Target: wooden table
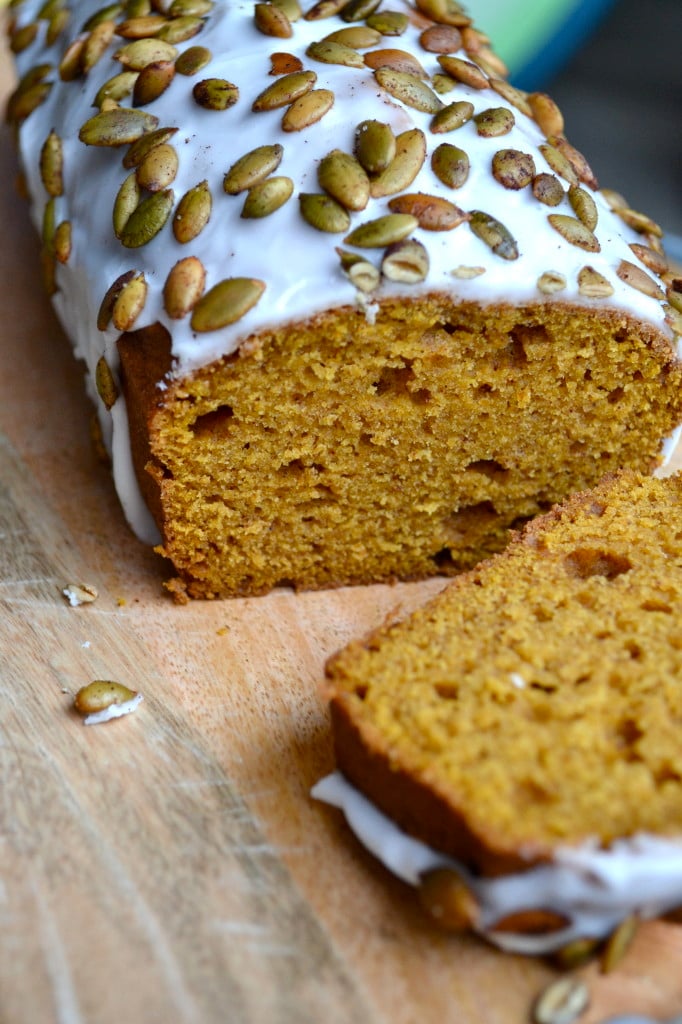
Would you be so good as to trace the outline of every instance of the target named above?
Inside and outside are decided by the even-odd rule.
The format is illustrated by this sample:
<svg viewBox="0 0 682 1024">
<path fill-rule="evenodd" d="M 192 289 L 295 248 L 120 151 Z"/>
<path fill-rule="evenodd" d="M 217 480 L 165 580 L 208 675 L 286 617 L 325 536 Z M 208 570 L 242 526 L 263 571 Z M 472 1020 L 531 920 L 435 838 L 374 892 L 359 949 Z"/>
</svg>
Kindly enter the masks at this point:
<svg viewBox="0 0 682 1024">
<path fill-rule="evenodd" d="M 89 409 L 78 368 L 39 285 L 37 243 L 24 206 L 11 187 L 17 170 L 6 130 L 0 148 L 0 334 L 0 604 L 0 1022 L 71 1024 L 309 1024 L 509 1024 L 526 1021 L 531 998 L 554 974 L 545 963 L 500 954 L 477 940 L 445 937 L 432 929 L 415 905 L 414 893 L 383 871 L 356 843 L 337 813 L 309 799 L 310 784 L 332 767 L 328 720 L 321 685 L 325 657 L 390 614 L 405 612 L 441 586 L 440 582 L 295 595 L 285 591 L 254 599 L 176 606 L 162 592 L 164 565 L 129 534 L 106 471 L 93 454 L 88 435 Z M 682 927 L 655 922 L 642 928 L 620 969 L 607 977 L 588 967 L 593 1000 L 583 1024 L 591 1024 L 620 1009 L 666 1016 L 682 1010 Z M 137 714 L 106 726 L 85 729 L 71 709 L 74 691 L 94 678 L 113 678 L 145 693 Z M 101 595 L 94 605 L 71 608 L 59 592 L 71 580 L 93 583 Z M 9 63 L 0 56 L 0 95 L 10 88 Z"/>
</svg>

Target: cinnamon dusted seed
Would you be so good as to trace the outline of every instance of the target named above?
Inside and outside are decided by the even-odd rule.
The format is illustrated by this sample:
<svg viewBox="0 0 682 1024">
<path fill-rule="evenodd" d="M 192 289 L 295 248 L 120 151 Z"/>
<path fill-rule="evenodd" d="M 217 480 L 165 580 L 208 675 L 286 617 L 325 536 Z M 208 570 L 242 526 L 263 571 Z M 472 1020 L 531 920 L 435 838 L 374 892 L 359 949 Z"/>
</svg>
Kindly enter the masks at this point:
<svg viewBox="0 0 682 1024">
<path fill-rule="evenodd" d="M 340 13 L 343 20 L 349 22 L 354 22 L 363 20 L 375 12 L 380 5 L 381 0 L 350 0 L 344 6 Z"/>
<path fill-rule="evenodd" d="M 229 109 L 239 100 L 239 87 L 225 79 L 217 78 L 209 78 L 196 83 L 192 90 L 192 95 L 195 102 L 204 109 L 216 111 L 223 111 Z"/>
<path fill-rule="evenodd" d="M 113 57 L 130 70 L 140 71 L 148 64 L 160 61 L 174 60 L 179 55 L 176 47 L 170 43 L 158 38 L 144 38 L 146 39 L 135 40 L 126 44 L 114 53 Z"/>
<path fill-rule="evenodd" d="M 131 169 L 137 167 L 146 157 L 149 152 L 155 147 L 163 144 L 170 140 L 176 133 L 178 129 L 174 127 L 166 127 L 147 132 L 134 143 L 130 147 L 126 153 L 122 161 L 123 166 L 127 169 Z"/>
<path fill-rule="evenodd" d="M 437 22 L 461 28 L 471 25 L 471 19 L 456 0 L 416 0 L 416 6 L 423 14 Z"/>
<path fill-rule="evenodd" d="M 663 235 L 663 229 L 655 222 L 645 214 L 628 207 L 619 207 L 614 210 L 620 218 L 631 228 L 641 234 L 648 234 L 661 239 Z"/>
<path fill-rule="evenodd" d="M 489 108 L 474 116 L 478 134 L 484 138 L 498 137 L 509 133 L 515 124 L 515 119 L 512 111 L 505 107 L 497 107 L 495 108 Z"/>
<path fill-rule="evenodd" d="M 671 306 L 678 312 L 682 314 L 682 279 L 678 278 L 674 278 L 668 285 L 666 291 L 666 297 Z"/>
<path fill-rule="evenodd" d="M 449 143 L 442 143 L 432 152 L 431 166 L 438 179 L 447 186 L 454 189 L 461 187 L 468 178 L 470 167 L 468 155 L 464 150 Z"/>
<path fill-rule="evenodd" d="M 569 161 L 557 148 L 549 143 L 543 143 L 538 148 L 545 158 L 548 164 L 553 171 L 572 185 L 579 185 L 579 178 Z"/>
<path fill-rule="evenodd" d="M 535 174 L 535 164 L 531 155 L 514 149 L 498 150 L 493 157 L 492 164 L 492 172 L 496 180 L 506 188 L 514 190 L 522 189 L 531 182 Z"/>
<path fill-rule="evenodd" d="M 71 254 L 72 248 L 72 229 L 71 222 L 67 220 L 59 223 L 56 227 L 53 239 L 53 251 L 56 260 L 63 264 L 67 262 Z"/>
<path fill-rule="evenodd" d="M 560 204 L 564 197 L 564 189 L 557 177 L 551 173 L 542 172 L 534 176 L 532 183 L 532 189 L 534 197 L 544 204 L 550 206 L 556 206 Z"/>
<path fill-rule="evenodd" d="M 41 149 L 39 167 L 42 183 L 48 195 L 54 197 L 62 195 L 63 191 L 63 148 L 61 139 L 53 129 L 47 137 Z"/>
<path fill-rule="evenodd" d="M 181 43 L 193 37 L 201 31 L 204 26 L 204 22 L 202 18 L 194 16 L 185 16 L 170 19 L 161 29 L 158 34 L 158 38 L 172 44 Z"/>
<path fill-rule="evenodd" d="M 601 252 L 601 246 L 595 235 L 578 219 L 567 215 L 557 214 L 552 214 L 547 217 L 550 224 L 568 243 L 591 252 Z"/>
</svg>

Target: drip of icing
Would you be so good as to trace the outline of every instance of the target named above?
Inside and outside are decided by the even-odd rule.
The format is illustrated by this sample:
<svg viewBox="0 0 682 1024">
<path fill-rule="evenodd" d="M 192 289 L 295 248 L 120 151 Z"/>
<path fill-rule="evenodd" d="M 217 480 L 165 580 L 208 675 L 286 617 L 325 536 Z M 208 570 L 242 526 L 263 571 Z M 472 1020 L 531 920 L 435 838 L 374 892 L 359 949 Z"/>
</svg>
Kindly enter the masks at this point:
<svg viewBox="0 0 682 1024">
<path fill-rule="evenodd" d="M 617 840 L 606 850 L 595 843 L 557 847 L 552 863 L 538 865 L 520 873 L 492 878 L 475 877 L 461 864 L 406 834 L 357 790 L 338 771 L 317 782 L 311 796 L 340 809 L 357 838 L 387 869 L 409 884 L 417 887 L 422 874 L 437 868 L 451 868 L 461 876 L 477 898 L 481 911 L 477 931 L 503 950 L 532 955 L 544 954 L 559 949 L 576 938 L 608 936 L 624 917 L 634 912 L 643 918 L 654 918 L 682 904 L 682 840 L 643 834 Z M 495 924 L 515 912 L 549 908 L 566 917 L 570 923 L 563 929 L 542 935 L 495 932 Z"/>
</svg>

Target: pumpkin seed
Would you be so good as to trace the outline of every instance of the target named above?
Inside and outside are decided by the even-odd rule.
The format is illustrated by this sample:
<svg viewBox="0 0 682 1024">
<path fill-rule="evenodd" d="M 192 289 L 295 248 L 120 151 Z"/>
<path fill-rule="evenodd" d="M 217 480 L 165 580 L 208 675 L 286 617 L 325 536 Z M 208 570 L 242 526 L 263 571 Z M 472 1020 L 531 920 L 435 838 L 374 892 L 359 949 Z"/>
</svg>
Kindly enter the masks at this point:
<svg viewBox="0 0 682 1024">
<path fill-rule="evenodd" d="M 611 296 L 614 292 L 613 285 L 609 282 L 607 278 L 590 266 L 585 266 L 578 272 L 578 289 L 581 295 L 591 298 L 601 298 Z"/>
<path fill-rule="evenodd" d="M 682 279 L 675 279 L 667 286 L 666 293 L 666 297 L 671 306 L 678 312 L 682 313 Z"/>
<path fill-rule="evenodd" d="M 45 246 L 51 248 L 56 227 L 56 216 L 55 197 L 50 197 L 45 204 L 43 211 L 41 237 Z"/>
<path fill-rule="evenodd" d="M 120 236 L 121 243 L 127 248 L 137 248 L 143 246 L 153 239 L 162 229 L 170 216 L 173 207 L 174 197 L 171 189 L 155 193 L 144 199 L 132 213 L 122 230 Z"/>
<path fill-rule="evenodd" d="M 225 192 L 231 195 L 236 195 L 249 189 L 263 180 L 279 166 L 283 155 L 283 149 L 280 144 L 261 146 L 247 153 L 236 161 L 224 176 L 223 185 Z"/>
<path fill-rule="evenodd" d="M 206 274 L 204 266 L 196 256 L 191 256 L 179 260 L 170 271 L 166 280 L 163 291 L 164 307 L 168 316 L 172 319 L 182 319 L 193 310 L 204 291 Z"/>
<path fill-rule="evenodd" d="M 668 271 L 668 261 L 664 254 L 658 252 L 649 246 L 636 243 L 631 243 L 630 248 L 633 252 L 645 265 L 649 269 L 660 276 L 664 274 Z"/>
<path fill-rule="evenodd" d="M 300 211 L 303 218 L 309 225 L 320 231 L 328 233 L 340 233 L 348 230 L 350 223 L 350 216 L 344 207 L 329 196 L 324 194 L 302 193 L 299 196 Z"/>
<path fill-rule="evenodd" d="M 32 112 L 46 100 L 52 88 L 52 82 L 39 81 L 21 91 L 14 91 L 8 103 L 6 113 L 6 119 L 10 124 L 21 125 Z"/>
<path fill-rule="evenodd" d="M 64 0 L 46 0 L 39 9 L 37 15 L 37 19 L 48 21 L 60 10 L 64 10 Z M 23 1 L 15 3 L 11 0 L 6 6 L 11 9 L 20 7 Z"/>
<path fill-rule="evenodd" d="M 143 273 L 139 273 L 126 283 L 117 296 L 112 309 L 112 324 L 118 330 L 123 332 L 131 329 L 144 307 L 147 295 L 147 284 Z"/>
<path fill-rule="evenodd" d="M 131 145 L 124 157 L 122 163 L 125 169 L 130 169 L 136 167 L 141 163 L 152 149 L 157 146 L 165 143 L 179 130 L 175 127 L 166 127 L 147 132 Z"/>
<path fill-rule="evenodd" d="M 140 71 L 133 89 L 133 106 L 140 106 L 150 104 L 160 97 L 169 86 L 175 75 L 175 64 L 171 61 L 152 62 Z"/>
<path fill-rule="evenodd" d="M 305 12 L 304 19 L 310 21 L 320 20 L 338 14 L 348 0 L 319 0 L 314 5 Z"/>
<path fill-rule="evenodd" d="M 354 229 L 345 239 L 346 243 L 361 248 L 382 248 L 405 239 L 418 225 L 417 217 L 407 214 L 398 214 L 392 213 L 363 223 Z"/>
<path fill-rule="evenodd" d="M 532 190 L 535 197 L 537 199 L 545 205 L 556 206 L 560 204 L 564 197 L 564 191 L 562 186 L 558 179 L 552 174 L 541 172 L 534 177 L 532 183 Z"/>
<path fill-rule="evenodd" d="M 571 186 L 568 191 L 568 196 L 570 204 L 579 220 L 592 232 L 598 223 L 598 211 L 595 203 L 591 195 L 579 186 Z"/>
<path fill-rule="evenodd" d="M 84 583 L 69 583 L 61 591 L 71 607 L 75 607 L 84 604 L 94 603 L 98 596 L 98 591 L 93 585 Z"/>
<path fill-rule="evenodd" d="M 111 99 L 117 102 L 123 99 L 128 95 L 131 94 L 139 73 L 131 71 L 124 71 L 114 76 L 105 82 L 98 91 L 92 106 L 101 107 L 105 99 Z"/>
<path fill-rule="evenodd" d="M 300 19 L 302 15 L 302 9 L 298 0 L 271 0 L 272 5 L 275 6 L 284 11 L 290 22 L 294 23 Z"/>
<path fill-rule="evenodd" d="M 150 0 L 127 0 L 125 8 L 125 14 L 127 18 L 139 17 L 147 15 L 151 13 L 152 9 Z"/>
<path fill-rule="evenodd" d="M 629 948 L 634 938 L 639 925 L 639 919 L 636 914 L 632 914 L 622 920 L 618 926 L 609 936 L 601 957 L 601 973 L 610 973 L 619 965 Z"/>
<path fill-rule="evenodd" d="M 270 76 L 279 76 L 303 70 L 303 64 L 299 58 L 289 53 L 283 52 L 278 52 L 270 54 L 271 64 Z"/>
<path fill-rule="evenodd" d="M 427 251 L 422 243 L 414 239 L 405 239 L 391 245 L 387 248 L 381 263 L 381 269 L 383 276 L 390 280 L 407 284 L 418 283 L 426 278 L 429 268 L 429 259 Z"/>
<path fill-rule="evenodd" d="M 662 308 L 663 308 L 665 315 L 665 322 L 675 334 L 682 336 L 682 313 L 671 305 L 664 303 Z"/>
<path fill-rule="evenodd" d="M 380 5 L 381 0 L 350 0 L 345 4 L 340 13 L 342 19 L 347 22 L 361 21 L 375 12 Z"/>
<path fill-rule="evenodd" d="M 113 21 L 121 14 L 123 9 L 121 4 L 114 3 L 103 7 L 98 10 L 84 22 L 81 31 L 86 32 L 90 32 L 96 27 L 104 21 Z"/>
<path fill-rule="evenodd" d="M 369 179 L 364 169 L 354 157 L 340 150 L 334 150 L 322 159 L 318 166 L 318 180 L 320 187 L 350 211 L 358 211 L 365 208 L 370 198 L 370 184 Z"/>
<path fill-rule="evenodd" d="M 127 283 L 131 281 L 136 275 L 136 271 L 130 270 L 120 275 L 112 284 L 105 294 L 99 308 L 96 323 L 98 330 L 103 331 L 107 329 L 110 323 L 115 302 L 118 296 Z"/>
<path fill-rule="evenodd" d="M 425 80 L 428 76 L 419 61 L 408 52 L 392 48 L 381 48 L 369 52 L 364 58 L 365 65 L 375 70 L 382 68 L 389 68 L 395 71 L 411 74 Z"/>
<path fill-rule="evenodd" d="M 405 193 L 390 200 L 388 204 L 391 211 L 395 213 L 407 213 L 417 218 L 420 228 L 431 231 L 443 231 L 452 230 L 467 219 L 468 215 L 457 206 L 442 197 L 420 193 Z"/>
<path fill-rule="evenodd" d="M 195 102 L 204 109 L 218 111 L 223 111 L 234 105 L 240 96 L 238 86 L 224 79 L 216 78 L 200 80 L 193 86 L 192 93 Z"/>
<path fill-rule="evenodd" d="M 148 64 L 163 61 L 173 61 L 177 56 L 177 49 L 170 43 L 158 38 L 144 38 L 128 43 L 115 52 L 113 57 L 130 70 L 140 71 Z"/>
<path fill-rule="evenodd" d="M 444 95 L 454 90 L 457 86 L 456 81 L 446 74 L 437 73 L 432 76 L 431 83 L 435 92 L 439 95 Z"/>
<path fill-rule="evenodd" d="M 550 135 L 547 140 L 555 149 L 559 150 L 569 163 L 573 169 L 579 180 L 595 191 L 599 188 L 597 179 L 582 153 L 574 147 L 562 135 Z"/>
<path fill-rule="evenodd" d="M 338 43 L 356 50 L 368 48 L 377 45 L 381 39 L 381 33 L 370 28 L 365 25 L 353 25 L 342 29 L 335 31 L 324 37 L 323 42 L 327 42 Z"/>
<path fill-rule="evenodd" d="M 193 240 L 201 232 L 208 222 L 212 211 L 212 196 L 206 179 L 185 193 L 179 202 L 173 217 L 172 228 L 175 239 L 181 244 L 185 244 Z"/>
<path fill-rule="evenodd" d="M 175 180 L 179 164 L 178 154 L 174 147 L 167 143 L 162 143 L 152 149 L 137 167 L 136 175 L 139 186 L 151 192 L 159 192 L 167 188 Z"/>
<path fill-rule="evenodd" d="M 85 716 L 103 711 L 114 705 L 127 703 L 137 696 L 136 692 L 117 682 L 112 681 L 96 680 L 78 690 L 74 699 L 74 707 L 81 714 Z"/>
<path fill-rule="evenodd" d="M 121 105 L 116 101 L 110 98 L 105 98 L 102 102 L 100 108 L 100 112 L 110 111 L 118 109 Z"/>
<path fill-rule="evenodd" d="M 118 191 L 113 208 L 113 227 L 115 236 L 119 238 L 129 218 L 139 204 L 141 196 L 140 188 L 134 171 L 123 182 Z"/>
<path fill-rule="evenodd" d="M 102 111 L 90 118 L 81 128 L 79 134 L 79 140 L 87 145 L 97 146 L 116 147 L 132 143 L 158 126 L 158 118 L 145 111 L 123 108 L 119 109 Z"/>
<path fill-rule="evenodd" d="M 443 107 L 443 103 L 432 89 L 413 74 L 406 72 L 395 71 L 390 68 L 380 68 L 374 72 L 375 78 L 381 87 L 392 96 L 411 108 L 428 113 L 435 114 Z"/>
<path fill-rule="evenodd" d="M 458 27 L 468 26 L 472 20 L 465 14 L 460 4 L 453 0 L 416 0 L 416 5 L 419 10 L 428 17 L 437 22 Z"/>
<path fill-rule="evenodd" d="M 409 24 L 409 19 L 405 13 L 397 11 L 388 10 L 386 11 L 376 11 L 368 16 L 366 20 L 367 26 L 374 30 L 378 31 L 383 36 L 400 36 L 405 32 Z"/>
<path fill-rule="evenodd" d="M 545 988 L 536 1001 L 533 1010 L 533 1019 L 536 1024 L 572 1024 L 582 1014 L 589 1004 L 589 994 L 586 984 L 580 979 L 573 976 L 566 976 L 553 982 Z"/>
<path fill-rule="evenodd" d="M 611 210 L 615 211 L 622 208 L 628 208 L 630 204 L 627 201 L 621 194 L 612 189 L 606 188 L 601 188 L 601 194 L 608 204 Z"/>
<path fill-rule="evenodd" d="M 491 49 L 487 47 L 482 47 L 474 54 L 470 54 L 473 60 L 486 74 L 490 79 L 498 76 L 508 76 L 509 69 L 499 56 Z M 499 80 L 506 80 L 506 78 L 500 77 Z"/>
<path fill-rule="evenodd" d="M 659 285 L 643 270 L 630 262 L 622 259 L 616 271 L 619 278 L 632 287 L 646 295 L 658 299 L 664 300 L 665 296 Z"/>
<path fill-rule="evenodd" d="M 128 39 L 140 39 L 154 36 L 165 23 L 167 19 L 163 15 L 157 14 L 149 14 L 127 19 L 117 25 L 115 31 L 118 36 Z"/>
<path fill-rule="evenodd" d="M 467 101 L 456 101 L 442 108 L 433 118 L 430 125 L 430 129 L 432 133 L 445 133 L 458 129 L 472 118 L 474 111 L 473 104 Z"/>
<path fill-rule="evenodd" d="M 548 143 L 543 143 L 538 147 L 540 151 L 544 156 L 548 164 L 553 171 L 572 185 L 578 185 L 579 181 L 578 177 L 572 166 L 564 155 L 554 146 Z"/>
<path fill-rule="evenodd" d="M 431 917 L 444 929 L 457 932 L 472 929 L 479 917 L 479 908 L 474 894 L 457 873 L 447 868 L 438 868 L 423 874 L 420 878 L 418 893 L 421 905 Z"/>
<path fill-rule="evenodd" d="M 358 68 L 364 68 L 365 64 L 360 53 L 346 45 L 328 40 L 322 40 L 310 44 L 305 52 L 308 56 L 320 62 Z"/>
<path fill-rule="evenodd" d="M 560 214 L 550 214 L 548 218 L 549 223 L 563 238 L 571 244 L 591 252 L 597 252 L 601 251 L 600 243 L 589 228 L 576 218 Z"/>
<path fill-rule="evenodd" d="M 620 218 L 629 226 L 639 233 L 647 233 L 659 238 L 663 237 L 663 231 L 660 226 L 645 214 L 627 207 L 619 207 L 615 211 Z"/>
<path fill-rule="evenodd" d="M 83 75 L 87 75 L 98 62 L 106 51 L 114 35 L 115 22 L 107 20 L 96 25 L 85 40 L 80 60 L 80 70 Z"/>
<path fill-rule="evenodd" d="M 204 22 L 202 18 L 191 16 L 176 17 L 169 21 L 162 27 L 158 33 L 158 38 L 170 44 L 175 44 L 180 43 L 192 38 L 202 30 L 204 26 Z"/>
<path fill-rule="evenodd" d="M 36 38 L 38 31 L 38 26 L 37 22 L 31 22 L 17 29 L 11 34 L 10 43 L 10 49 L 16 55 L 20 54 L 30 46 Z"/>
<path fill-rule="evenodd" d="M 449 55 L 442 55 L 437 58 L 438 62 L 446 73 L 454 80 L 462 83 L 476 89 L 482 89 L 487 88 L 489 84 L 487 76 L 474 64 L 461 58 Z"/>
<path fill-rule="evenodd" d="M 373 264 L 363 257 L 337 247 L 336 251 L 340 258 L 342 269 L 357 289 L 365 293 L 369 293 L 375 290 L 380 282 L 380 272 Z"/>
<path fill-rule="evenodd" d="M 389 166 L 396 154 L 396 141 L 391 127 L 387 124 L 374 120 L 366 120 L 357 125 L 354 137 L 354 154 L 369 175 L 378 175 Z"/>
<path fill-rule="evenodd" d="M 192 76 L 200 71 L 209 63 L 212 58 L 212 54 L 210 50 L 205 47 L 196 45 L 189 48 L 177 57 L 175 63 L 176 71 L 186 76 Z"/>
<path fill-rule="evenodd" d="M 43 285 L 48 296 L 51 297 L 58 291 L 58 287 L 56 279 L 56 259 L 52 246 L 42 245 L 40 251 L 40 261 Z"/>
<path fill-rule="evenodd" d="M 62 221 L 57 226 L 54 233 L 52 246 L 56 260 L 63 264 L 67 262 L 71 254 L 72 248 L 72 230 L 70 221 Z"/>
<path fill-rule="evenodd" d="M 245 199 L 241 213 L 241 218 L 261 218 L 270 215 L 286 203 L 293 193 L 294 183 L 288 176 L 275 176 L 268 178 L 249 189 Z"/>
<path fill-rule="evenodd" d="M 484 138 L 497 137 L 507 134 L 514 127 L 515 119 L 512 111 L 505 107 L 498 107 L 496 108 L 489 108 L 474 116 L 478 134 Z"/>
<path fill-rule="evenodd" d="M 291 23 L 285 12 L 280 8 L 268 3 L 257 3 L 254 8 L 254 19 L 256 26 L 261 33 L 268 36 L 279 38 L 288 38 L 292 36 L 293 31 Z"/>
<path fill-rule="evenodd" d="M 451 188 L 460 188 L 468 178 L 470 167 L 468 155 L 464 150 L 449 143 L 442 143 L 432 152 L 431 165 L 432 169 L 442 183 Z"/>
<path fill-rule="evenodd" d="M 522 189 L 530 183 L 535 175 L 536 170 L 534 161 L 531 155 L 514 149 L 498 150 L 493 157 L 492 164 L 492 172 L 496 180 L 506 188 L 514 190 Z"/>
<path fill-rule="evenodd" d="M 456 53 L 462 46 L 462 34 L 456 27 L 442 24 L 434 24 L 425 29 L 420 35 L 419 40 L 421 45 L 427 52 L 439 54 Z"/>
<path fill-rule="evenodd" d="M 73 81 L 81 75 L 81 58 L 85 45 L 86 37 L 79 36 L 68 45 L 63 54 L 59 66 L 59 73 L 61 81 Z"/>
<path fill-rule="evenodd" d="M 553 954 L 553 959 L 558 967 L 565 970 L 573 969 L 584 965 L 594 956 L 599 946 L 599 940 L 588 938 L 577 938 Z"/>
<path fill-rule="evenodd" d="M 119 389 L 109 365 L 104 356 L 101 356 L 96 364 L 95 373 L 95 384 L 97 392 L 107 411 L 111 409 L 115 403 L 119 395 Z"/>
<path fill-rule="evenodd" d="M 466 280 L 475 278 L 482 275 L 486 272 L 486 268 L 481 266 L 476 266 L 460 265 L 451 271 L 452 276 L 457 278 Z"/>
<path fill-rule="evenodd" d="M 503 224 L 491 216 L 481 211 L 471 211 L 469 220 L 469 224 L 474 234 L 479 238 L 497 255 L 506 260 L 514 260 L 519 256 L 517 244 L 510 232 Z"/>
<path fill-rule="evenodd" d="M 168 10 L 169 16 L 174 19 L 184 17 L 194 16 L 199 17 L 209 14 L 214 6 L 213 0 L 173 0 Z"/>
<path fill-rule="evenodd" d="M 292 103 L 284 113 L 281 124 L 283 130 L 287 132 L 299 131 L 319 121 L 333 107 L 335 96 L 331 90 L 323 89 L 318 89 L 311 91 Z"/>
<path fill-rule="evenodd" d="M 317 79 L 315 72 L 306 70 L 285 75 L 262 91 L 252 105 L 252 110 L 257 112 L 277 109 L 288 105 L 312 90 Z"/>
<path fill-rule="evenodd" d="M 57 197 L 63 194 L 63 148 L 61 139 L 53 129 L 47 137 L 41 149 L 39 161 L 40 176 L 44 187 L 49 196 Z"/>
<path fill-rule="evenodd" d="M 532 117 L 532 111 L 525 92 L 514 86 L 504 78 L 490 77 L 489 84 L 494 91 L 512 105 L 521 111 L 528 117 Z"/>
<path fill-rule="evenodd" d="M 230 278 L 222 281 L 209 290 L 196 304 L 192 313 L 191 322 L 192 329 L 199 333 L 214 331 L 238 321 L 252 308 L 258 303 L 266 287 L 264 281 L 248 278 Z"/>
<path fill-rule="evenodd" d="M 564 130 L 564 119 L 559 108 L 554 100 L 545 93 L 535 92 L 529 94 L 527 98 L 534 119 L 545 136 L 560 136 Z"/>
<path fill-rule="evenodd" d="M 396 151 L 393 160 L 375 179 L 371 181 L 370 191 L 372 198 L 380 198 L 398 193 L 410 186 L 423 166 L 426 156 L 426 138 L 422 130 L 414 128 L 402 133 L 396 139 Z"/>
</svg>

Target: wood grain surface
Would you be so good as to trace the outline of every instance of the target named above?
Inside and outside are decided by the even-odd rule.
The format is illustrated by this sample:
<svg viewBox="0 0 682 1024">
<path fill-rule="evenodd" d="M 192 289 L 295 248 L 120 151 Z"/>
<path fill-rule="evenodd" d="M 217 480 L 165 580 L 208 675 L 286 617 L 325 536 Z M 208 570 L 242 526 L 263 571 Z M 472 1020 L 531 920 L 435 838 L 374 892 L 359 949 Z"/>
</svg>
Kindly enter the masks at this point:
<svg viewBox="0 0 682 1024">
<path fill-rule="evenodd" d="M 449 938 L 433 930 L 416 907 L 413 892 L 391 877 L 360 849 L 336 812 L 311 801 L 310 785 L 332 767 L 328 720 L 321 684 L 326 656 L 390 615 L 404 613 L 442 586 L 440 582 L 297 595 L 281 590 L 263 598 L 176 606 L 162 593 L 163 564 L 131 536 L 123 521 L 107 471 L 91 450 L 82 377 L 39 284 L 37 240 L 13 185 L 17 170 L 8 131 L 0 141 L 0 639 L 0 1024 L 224 1024 L 512 1024 L 529 1020 L 530 1001 L 555 973 L 543 962 L 500 954 L 475 939 Z M 654 922 L 643 927 L 620 968 L 608 976 L 586 969 L 593 1000 L 582 1024 L 594 1024 L 617 1011 L 646 1012 L 661 1018 L 682 1010 L 682 927 Z M 73 692 L 94 678 L 113 678 L 145 693 L 137 714 L 105 726 L 86 728 L 71 710 Z M 71 608 L 59 592 L 72 581 L 93 583 L 101 594 L 94 605 Z M 0 96 L 5 99 L 12 79 L 5 53 L 0 54 Z"/>
</svg>

